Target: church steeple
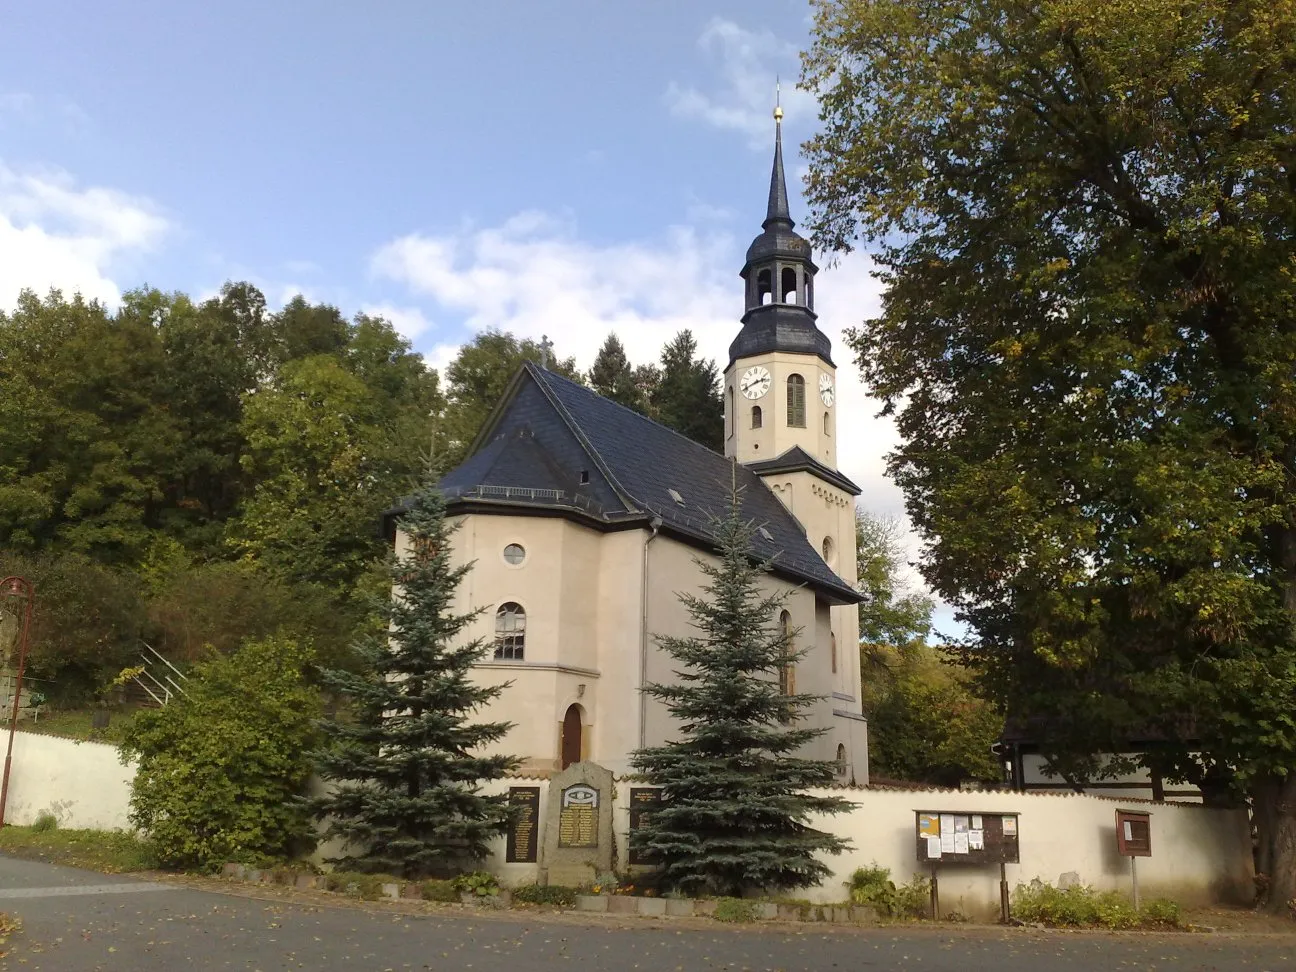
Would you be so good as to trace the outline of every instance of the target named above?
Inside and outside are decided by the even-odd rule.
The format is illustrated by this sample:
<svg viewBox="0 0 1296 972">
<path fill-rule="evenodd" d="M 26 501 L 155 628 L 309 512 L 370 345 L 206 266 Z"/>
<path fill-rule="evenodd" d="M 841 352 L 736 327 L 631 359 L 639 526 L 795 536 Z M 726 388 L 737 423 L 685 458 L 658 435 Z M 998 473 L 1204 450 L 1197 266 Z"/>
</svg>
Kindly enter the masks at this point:
<svg viewBox="0 0 1296 972">
<path fill-rule="evenodd" d="M 771 175 L 767 214 L 762 228 L 768 229 L 773 221 L 784 222 L 791 228 L 794 224 L 790 215 L 782 155 L 781 123 L 783 115 L 781 106 L 776 106 L 774 113 L 776 125 L 775 152 Z"/>
<path fill-rule="evenodd" d="M 745 282 L 745 304 L 741 331 L 730 347 L 730 362 L 756 354 L 778 351 L 816 355 L 831 366 L 830 341 L 817 327 L 814 306 L 814 277 L 817 272 L 808 241 L 796 233 L 790 211 L 782 151 L 782 108 L 775 107 L 775 142 L 766 215 L 761 232 L 749 246 L 741 275 Z"/>
</svg>

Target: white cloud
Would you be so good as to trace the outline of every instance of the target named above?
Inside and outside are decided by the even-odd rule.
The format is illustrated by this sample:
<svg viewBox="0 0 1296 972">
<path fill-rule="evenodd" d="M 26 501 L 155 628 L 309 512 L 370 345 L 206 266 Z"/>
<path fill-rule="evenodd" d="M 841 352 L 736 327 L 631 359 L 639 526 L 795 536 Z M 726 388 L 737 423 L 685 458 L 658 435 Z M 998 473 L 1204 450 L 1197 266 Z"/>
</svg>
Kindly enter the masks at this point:
<svg viewBox="0 0 1296 972">
<path fill-rule="evenodd" d="M 23 287 L 42 293 L 52 287 L 114 304 L 120 299 L 120 290 L 109 274 L 116 262 L 129 254 L 147 251 L 158 243 L 170 227 L 151 202 L 103 187 L 81 188 L 64 172 L 18 172 L 0 163 L 0 308 L 11 309 Z"/>
<path fill-rule="evenodd" d="M 411 341 L 434 329 L 435 326 L 418 307 L 400 306 L 388 303 L 381 303 L 362 307 L 363 312 L 374 317 L 380 317 L 390 322 L 397 332 Z"/>
<path fill-rule="evenodd" d="M 772 32 L 748 30 L 731 21 L 716 17 L 707 24 L 698 41 L 699 46 L 714 61 L 718 75 L 712 94 L 693 86 L 671 81 L 666 94 L 668 106 L 675 115 L 700 120 L 715 127 L 746 133 L 752 148 L 766 149 L 770 143 L 775 77 L 781 77 L 782 103 L 789 119 L 810 119 L 817 115 L 815 98 L 795 87 L 799 64 L 797 45 L 778 39 Z"/>
</svg>

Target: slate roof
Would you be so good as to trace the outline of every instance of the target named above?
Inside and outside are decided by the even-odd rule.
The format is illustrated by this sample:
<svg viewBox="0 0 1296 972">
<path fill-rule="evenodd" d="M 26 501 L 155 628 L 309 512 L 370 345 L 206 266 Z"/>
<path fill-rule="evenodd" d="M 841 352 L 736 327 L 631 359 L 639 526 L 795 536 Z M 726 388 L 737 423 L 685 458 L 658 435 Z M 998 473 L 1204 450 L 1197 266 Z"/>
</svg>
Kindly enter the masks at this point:
<svg viewBox="0 0 1296 972">
<path fill-rule="evenodd" d="M 664 426 L 567 379 L 527 361 L 482 432 L 470 457 L 441 481 L 453 504 L 538 507 L 572 512 L 607 525 L 646 522 L 660 516 L 662 530 L 707 547 L 715 546 L 712 520 L 725 514 L 734 469 L 742 492 L 743 513 L 765 530 L 754 538 L 753 554 L 770 560 L 774 572 L 808 584 L 838 603 L 857 603 L 862 597 L 827 566 L 796 520 L 756 473 Z M 538 390 L 550 407 L 540 407 L 527 386 Z"/>
<path fill-rule="evenodd" d="M 771 459 L 748 463 L 748 468 L 759 474 L 800 471 L 809 471 L 854 496 L 860 495 L 861 489 L 844 475 L 816 459 L 799 446 L 794 446 L 778 456 Z"/>
</svg>

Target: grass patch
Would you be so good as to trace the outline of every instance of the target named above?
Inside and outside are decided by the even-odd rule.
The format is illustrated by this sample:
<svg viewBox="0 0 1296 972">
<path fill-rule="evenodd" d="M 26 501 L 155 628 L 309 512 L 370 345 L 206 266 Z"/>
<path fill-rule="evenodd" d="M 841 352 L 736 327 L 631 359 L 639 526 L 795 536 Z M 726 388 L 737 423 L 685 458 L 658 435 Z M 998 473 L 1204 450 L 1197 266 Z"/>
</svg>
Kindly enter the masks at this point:
<svg viewBox="0 0 1296 972">
<path fill-rule="evenodd" d="M 575 907 L 578 890 L 571 887 L 556 885 L 541 886 L 533 884 L 516 887 L 512 892 L 513 901 L 518 903 L 542 905 L 550 905 L 562 907 Z"/>
<path fill-rule="evenodd" d="M 1121 929 L 1146 928 L 1176 928 L 1180 926 L 1181 914 L 1178 904 L 1167 899 L 1155 899 L 1144 904 L 1141 910 L 1136 910 L 1127 896 L 1117 891 L 1099 891 L 1087 886 L 1076 886 L 1062 890 L 1037 880 L 1017 888 L 1012 905 L 1014 917 L 1026 923 L 1037 923 L 1052 927 Z"/>
<path fill-rule="evenodd" d="M 420 884 L 422 900 L 448 903 L 456 903 L 460 901 L 460 894 L 453 880 L 432 878 L 424 881 Z"/>
<path fill-rule="evenodd" d="M 396 878 L 379 874 L 359 872 L 333 871 L 326 875 L 326 890 L 340 892 L 350 897 L 366 900 L 378 900 L 383 897 L 382 890 L 383 883 L 399 883 Z"/>
<path fill-rule="evenodd" d="M 49 826 L 43 818 L 37 827 L 7 826 L 0 828 L 0 852 L 13 856 L 110 873 L 121 873 L 156 869 L 157 861 L 146 843 L 135 835 L 122 831 L 64 830 Z"/>
<path fill-rule="evenodd" d="M 756 904 L 751 901 L 737 898 L 725 897 L 717 900 L 713 918 L 718 921 L 732 923 L 749 923 L 757 920 Z"/>
<path fill-rule="evenodd" d="M 83 741 L 95 741 L 116 744 L 120 743 L 135 708 L 116 708 L 110 710 L 111 715 L 108 727 L 102 730 L 92 728 L 93 710 L 88 709 L 43 711 L 36 720 L 26 719 L 19 723 L 19 731 L 63 737 Z"/>
</svg>

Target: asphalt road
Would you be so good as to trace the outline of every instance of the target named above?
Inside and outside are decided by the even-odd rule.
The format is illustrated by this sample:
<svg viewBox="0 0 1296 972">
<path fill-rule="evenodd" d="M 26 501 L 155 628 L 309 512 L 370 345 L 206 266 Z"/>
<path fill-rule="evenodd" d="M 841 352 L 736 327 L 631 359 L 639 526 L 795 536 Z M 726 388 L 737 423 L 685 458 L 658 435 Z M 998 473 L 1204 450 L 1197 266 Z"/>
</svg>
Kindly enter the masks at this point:
<svg viewBox="0 0 1296 972">
<path fill-rule="evenodd" d="M 0 969 L 41 972 L 178 972 L 217 970 L 379 972 L 386 970 L 529 972 L 642 969 L 657 972 L 799 970 L 923 970 L 927 972 L 1126 972 L 1140 969 L 1161 972 L 1296 972 L 1296 939 L 1185 935 L 1158 937 L 1058 934 L 1021 931 L 853 930 L 837 933 L 683 927 L 664 922 L 579 922 L 515 916 L 417 916 L 347 907 L 322 907 L 241 897 L 0 857 L 0 910 L 18 915 L 24 923 Z"/>
</svg>

